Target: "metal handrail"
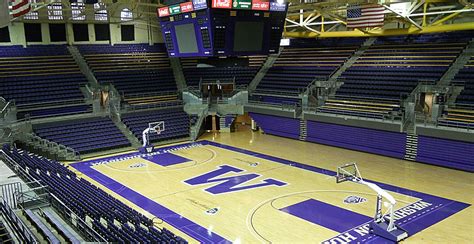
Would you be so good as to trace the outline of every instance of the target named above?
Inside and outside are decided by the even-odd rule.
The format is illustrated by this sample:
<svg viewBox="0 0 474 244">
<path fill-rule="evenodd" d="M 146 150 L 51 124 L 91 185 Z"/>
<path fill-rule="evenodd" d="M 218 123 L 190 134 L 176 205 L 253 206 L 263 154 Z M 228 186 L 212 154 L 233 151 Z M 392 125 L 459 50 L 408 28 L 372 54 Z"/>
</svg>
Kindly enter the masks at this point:
<svg viewBox="0 0 474 244">
<path fill-rule="evenodd" d="M 31 140 L 33 142 L 52 150 L 56 149 L 60 152 L 61 151 L 65 151 L 66 154 L 73 154 L 76 159 L 80 159 L 80 153 L 72 148 L 66 146 L 40 137 L 34 134 L 25 134 L 27 140 Z"/>
<path fill-rule="evenodd" d="M 4 98 L 1 99 L 5 100 L 1 102 L 6 102 L 4 106 L 0 112 L 0 118 L 1 118 L 7 113 L 10 108 L 15 106 L 15 100 L 11 100 L 7 102 Z"/>
<path fill-rule="evenodd" d="M 399 99 L 381 98 L 372 97 L 368 98 L 364 98 L 356 96 L 345 95 L 339 97 L 351 99 L 355 101 L 366 101 L 370 100 L 379 102 L 380 101 L 386 101 L 384 102 L 395 104 L 395 103 L 400 104 L 400 100 Z M 330 99 L 338 98 L 337 97 L 337 96 L 331 96 Z"/>
<path fill-rule="evenodd" d="M 248 105 L 252 105 L 268 107 L 280 108 L 282 110 L 297 110 L 295 109 L 299 107 L 299 104 L 297 103 L 277 103 L 265 102 L 259 101 L 249 100 Z"/>
<path fill-rule="evenodd" d="M 358 118 L 359 119 L 365 119 L 378 120 L 395 122 L 396 121 L 402 121 L 403 116 L 399 114 L 395 115 L 393 114 L 388 114 L 391 116 L 387 118 L 388 115 L 385 116 L 383 115 L 379 117 L 375 117 L 373 116 L 374 114 L 373 113 L 363 112 L 357 112 L 357 114 L 355 114 L 349 113 L 345 111 L 341 111 L 341 113 L 336 113 L 324 112 L 318 111 L 319 107 L 315 108 L 316 107 L 306 107 L 305 109 L 304 107 L 304 112 L 309 113 L 319 114 L 320 113 L 329 114 L 336 117 L 345 117 L 349 116 Z"/>
<path fill-rule="evenodd" d="M 72 100 L 53 101 L 36 103 L 22 104 L 17 106 L 23 110 L 28 109 L 34 109 L 47 106 L 55 106 L 76 104 L 80 104 L 84 103 L 84 99 L 70 99 Z"/>
<path fill-rule="evenodd" d="M 298 98 L 299 96 L 299 94 L 297 93 L 291 93 L 282 91 L 274 90 L 264 89 L 266 90 L 261 90 L 252 92 L 252 95 L 256 94 L 257 95 L 266 95 L 270 96 L 275 95 L 279 95 L 291 97 Z"/>
<path fill-rule="evenodd" d="M 96 231 L 92 228 L 81 218 L 72 210 L 65 204 L 56 196 L 54 194 L 50 194 L 51 198 L 51 205 L 56 209 L 62 214 L 60 210 L 66 209 L 69 213 L 63 214 L 65 220 L 71 223 L 72 223 L 71 219 L 69 219 L 73 217 L 71 216 L 77 216 L 76 220 L 76 224 L 80 225 L 81 228 L 77 228 L 82 232 L 83 231 L 87 232 L 85 234 L 90 237 L 94 239 L 94 241 L 103 243 L 107 243 L 107 240 L 103 237 Z M 54 204 L 58 203 L 59 207 Z"/>
<path fill-rule="evenodd" d="M 102 242 L 104 243 L 108 241 L 104 238 L 93 229 L 82 219 L 78 215 L 68 207 L 56 196 L 49 191 L 47 186 L 43 185 L 40 181 L 33 177 L 24 169 L 17 164 L 15 160 L 14 160 L 0 148 L 0 155 L 2 155 L 12 167 L 11 168 L 15 170 L 15 172 L 20 174 L 21 177 L 25 180 L 27 185 L 31 187 L 32 183 L 37 184 L 31 188 L 34 190 L 41 189 L 45 190 L 49 197 L 49 200 L 51 200 L 51 205 L 55 208 L 62 214 L 60 210 L 65 209 L 69 211 L 69 214 L 63 215 L 65 220 L 69 221 L 72 215 L 79 217 L 79 218 L 76 218 L 76 223 L 79 223 L 81 228 L 77 229 L 80 231 L 85 231 L 88 236 L 93 238 L 97 242 Z M 58 209 L 58 204 L 62 209 Z M 36 242 L 26 242 L 29 243 L 38 243 Z"/>
<path fill-rule="evenodd" d="M 30 243 L 34 243 L 32 244 L 39 243 L 39 242 L 31 231 L 27 226 L 15 213 L 6 202 L 6 201 L 4 198 L 0 203 L 0 211 L 6 220 L 8 220 L 10 224 L 17 232 L 14 231 L 14 233 L 20 240 L 21 238 L 21 242 Z"/>
<path fill-rule="evenodd" d="M 122 98 L 142 98 L 154 96 L 160 96 L 173 95 L 177 95 L 179 94 L 175 91 L 165 91 L 161 92 L 148 92 L 136 94 L 127 94 L 124 92 L 122 92 Z"/>
<path fill-rule="evenodd" d="M 169 107 L 173 106 L 174 107 L 183 105 L 183 101 L 181 100 L 176 100 L 174 101 L 162 101 L 164 102 L 145 104 L 132 106 L 128 106 L 127 109 L 129 111 L 136 111 L 141 110 L 154 108 Z"/>
</svg>

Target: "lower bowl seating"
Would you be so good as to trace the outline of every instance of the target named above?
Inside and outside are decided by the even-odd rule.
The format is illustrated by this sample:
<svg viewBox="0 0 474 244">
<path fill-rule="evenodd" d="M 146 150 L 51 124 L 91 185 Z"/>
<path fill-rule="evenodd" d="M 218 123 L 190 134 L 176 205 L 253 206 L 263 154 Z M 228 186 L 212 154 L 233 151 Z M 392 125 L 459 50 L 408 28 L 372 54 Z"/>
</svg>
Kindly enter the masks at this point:
<svg viewBox="0 0 474 244">
<path fill-rule="evenodd" d="M 66 206 L 74 212 L 76 216 L 84 221 L 88 219 L 93 229 L 109 242 L 130 243 L 187 243 L 185 240 L 166 229 L 155 229 L 151 220 L 92 184 L 88 181 L 80 178 L 73 172 L 58 162 L 42 157 L 37 156 L 31 153 L 4 145 L 2 151 L 18 165 L 22 170 L 35 169 L 36 173 L 30 175 L 37 180 L 48 187 L 49 191 L 62 201 Z"/>
<path fill-rule="evenodd" d="M 159 135 L 155 133 L 150 134 L 150 142 L 158 142 L 177 139 L 189 137 L 190 117 L 184 112 L 182 107 L 178 108 L 164 109 L 142 112 L 135 112 L 122 115 L 122 119 L 124 123 L 141 142 L 142 140 L 142 131 L 149 127 L 149 123 L 163 121 L 165 122 L 165 131 L 161 132 Z"/>
<path fill-rule="evenodd" d="M 446 110 L 442 117 L 438 119 L 438 125 L 444 126 L 461 128 L 468 129 L 474 129 L 474 107 L 472 108 L 451 108 Z"/>
<path fill-rule="evenodd" d="M 89 118 L 82 120 L 78 120 L 38 125 L 34 126 L 34 132 L 39 136 L 43 138 L 74 149 L 80 153 L 89 153 L 101 150 L 112 149 L 122 147 L 130 146 L 131 144 L 116 126 L 110 118 Z"/>
</svg>

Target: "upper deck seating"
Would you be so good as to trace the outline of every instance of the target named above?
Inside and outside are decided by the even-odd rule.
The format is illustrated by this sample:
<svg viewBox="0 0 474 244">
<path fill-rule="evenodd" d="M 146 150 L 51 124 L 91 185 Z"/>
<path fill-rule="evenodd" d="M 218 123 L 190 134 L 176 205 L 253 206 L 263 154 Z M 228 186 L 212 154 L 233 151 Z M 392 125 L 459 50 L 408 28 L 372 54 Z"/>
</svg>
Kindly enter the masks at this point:
<svg viewBox="0 0 474 244">
<path fill-rule="evenodd" d="M 383 118 L 397 113 L 402 98 L 408 96 L 420 82 L 432 84 L 436 83 L 448 69 L 450 65 L 454 62 L 460 53 L 466 46 L 469 38 L 465 37 L 465 33 L 449 34 L 415 35 L 388 37 L 379 37 L 375 43 L 366 50 L 352 66 L 342 73 L 341 78 L 344 83 L 337 91 L 335 97 L 331 99 L 322 107 L 320 111 L 335 113 L 340 113 L 359 116 Z"/>
<path fill-rule="evenodd" d="M 455 77 L 453 81 L 454 84 L 460 85 L 464 86 L 464 88 L 460 95 L 456 98 L 456 104 L 463 105 L 469 105 L 474 106 L 474 56 L 471 56 L 470 60 L 468 62 L 458 73 Z"/>
<path fill-rule="evenodd" d="M 360 45 L 364 39 L 354 38 L 348 38 L 344 39 L 324 40 L 295 40 L 290 47 L 285 47 L 273 65 L 268 71 L 257 87 L 255 94 L 262 96 L 276 96 L 281 95 L 285 97 L 290 96 L 297 97 L 315 78 L 319 77 L 326 78 L 348 59 Z"/>
<path fill-rule="evenodd" d="M 0 47 L 0 95 L 8 100 L 14 100 L 20 111 L 24 111 L 34 113 L 35 108 L 42 108 L 54 105 L 67 104 L 84 105 L 84 98 L 79 88 L 88 82 L 73 58 L 69 53 L 65 45 L 43 45 L 41 46 L 30 46 L 26 48 L 19 46 L 10 46 Z M 31 109 L 22 109 L 27 106 Z"/>
<path fill-rule="evenodd" d="M 101 83 L 111 83 L 121 94 L 126 102 L 132 105 L 136 103 L 142 104 L 149 103 L 158 103 L 164 101 L 169 101 L 169 97 L 165 98 L 156 94 L 162 92 L 171 93 L 175 93 L 174 99 L 177 99 L 176 93 L 177 89 L 173 74 L 166 51 L 163 45 L 155 45 L 151 46 L 142 44 L 131 44 L 129 45 L 117 45 L 113 46 L 107 45 L 80 45 L 78 48 L 93 71 L 97 80 Z"/>
</svg>

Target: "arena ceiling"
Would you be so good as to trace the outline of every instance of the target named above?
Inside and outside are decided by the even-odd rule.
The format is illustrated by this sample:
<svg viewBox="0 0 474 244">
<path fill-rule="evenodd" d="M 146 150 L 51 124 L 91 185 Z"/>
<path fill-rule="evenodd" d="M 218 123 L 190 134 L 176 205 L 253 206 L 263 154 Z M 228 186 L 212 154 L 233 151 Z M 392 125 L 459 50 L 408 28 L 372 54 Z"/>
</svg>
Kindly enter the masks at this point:
<svg viewBox="0 0 474 244">
<path fill-rule="evenodd" d="M 285 27 L 284 36 L 296 38 L 300 37 L 347 37 L 412 34 L 474 29 L 474 2 L 467 0 L 452 1 L 444 0 L 415 0 L 411 1 L 395 0 L 351 0 L 347 1 L 329 0 L 288 0 L 289 4 Z M 153 23 L 156 19 L 156 8 L 162 6 L 162 0 L 102 0 L 100 10 L 106 9 L 110 16 L 116 16 L 126 5 L 135 13 L 134 20 L 140 22 L 144 22 L 154 26 L 159 26 Z M 347 12 L 348 6 L 353 6 L 358 4 L 378 4 L 384 8 L 385 19 L 383 27 L 363 28 L 347 28 Z M 41 11 L 51 4 L 62 3 L 66 21 L 71 18 L 66 15 L 71 12 L 71 4 L 69 0 L 32 0 L 34 10 Z M 96 7 L 87 6 L 83 14 L 98 11 Z M 120 18 L 109 18 L 109 22 L 120 22 Z"/>
</svg>

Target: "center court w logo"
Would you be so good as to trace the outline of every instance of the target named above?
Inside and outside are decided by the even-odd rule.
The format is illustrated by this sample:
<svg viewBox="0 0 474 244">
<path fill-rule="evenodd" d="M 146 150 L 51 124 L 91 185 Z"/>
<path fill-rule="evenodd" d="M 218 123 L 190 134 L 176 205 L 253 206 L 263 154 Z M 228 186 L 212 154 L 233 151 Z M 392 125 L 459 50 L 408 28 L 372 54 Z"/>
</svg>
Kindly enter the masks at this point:
<svg viewBox="0 0 474 244">
<path fill-rule="evenodd" d="M 287 183 L 273 179 L 269 178 L 265 179 L 260 183 L 254 184 L 252 185 L 238 186 L 261 176 L 261 175 L 253 173 L 227 177 L 219 178 L 218 177 L 227 173 L 232 172 L 236 173 L 243 172 L 244 170 L 234 167 L 227 165 L 221 165 L 218 169 L 193 178 L 183 181 L 190 185 L 197 185 L 215 183 L 219 183 L 204 190 L 212 194 L 218 194 L 251 189 L 264 187 L 269 186 L 282 186 L 287 185 Z"/>
</svg>

